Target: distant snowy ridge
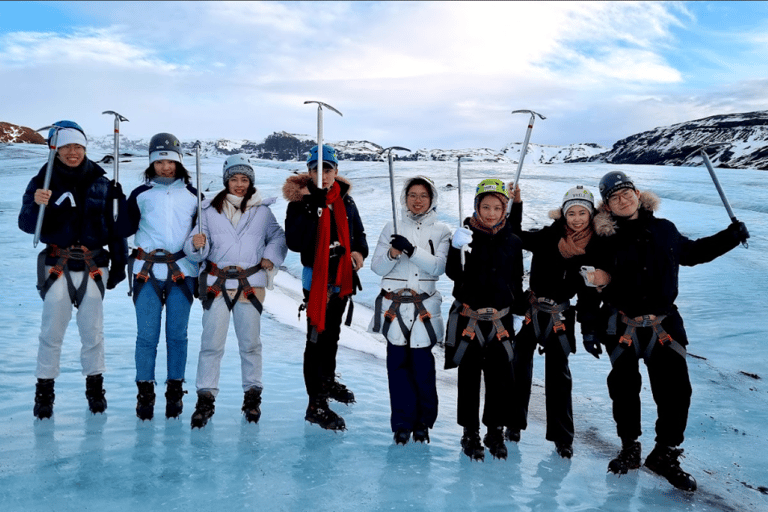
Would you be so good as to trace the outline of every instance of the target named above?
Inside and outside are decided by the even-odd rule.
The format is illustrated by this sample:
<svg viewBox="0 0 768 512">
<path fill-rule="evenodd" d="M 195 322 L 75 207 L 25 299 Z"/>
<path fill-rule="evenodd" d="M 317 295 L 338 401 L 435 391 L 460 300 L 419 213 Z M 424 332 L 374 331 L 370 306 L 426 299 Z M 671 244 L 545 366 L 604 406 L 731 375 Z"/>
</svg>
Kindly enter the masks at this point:
<svg viewBox="0 0 768 512">
<path fill-rule="evenodd" d="M 610 151 L 575 161 L 602 162 L 616 164 L 641 164 L 679 166 L 691 166 L 702 165 L 702 159 L 697 149 L 709 144 L 725 144 L 719 147 L 708 150 L 707 154 L 715 166 L 723 168 L 752 168 L 768 170 L 768 110 L 748 113 L 719 115 L 658 128 L 630 136 L 615 143 Z"/>
</svg>

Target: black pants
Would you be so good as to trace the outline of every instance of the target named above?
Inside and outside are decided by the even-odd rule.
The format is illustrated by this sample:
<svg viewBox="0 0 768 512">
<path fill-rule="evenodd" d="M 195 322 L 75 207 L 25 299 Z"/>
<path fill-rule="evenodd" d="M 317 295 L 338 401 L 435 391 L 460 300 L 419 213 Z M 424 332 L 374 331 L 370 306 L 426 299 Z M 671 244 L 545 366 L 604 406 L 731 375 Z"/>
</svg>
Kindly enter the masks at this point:
<svg viewBox="0 0 768 512">
<path fill-rule="evenodd" d="M 327 384 L 335 379 L 336 358 L 343 314 L 345 310 L 348 298 L 343 298 L 333 295 L 327 304 L 325 330 L 319 333 L 315 342 L 311 341 L 312 327 L 307 319 L 307 334 L 303 370 L 306 389 L 310 399 L 327 396 Z"/>
<path fill-rule="evenodd" d="M 567 444 L 573 444 L 574 432 L 572 396 L 572 380 L 568 362 L 570 351 L 566 353 L 558 337 L 551 333 L 544 341 L 545 371 L 546 421 L 546 440 Z M 527 427 L 527 416 L 531 392 L 534 354 L 537 344 L 537 340 L 532 323 L 525 324 L 516 336 L 513 363 L 513 369 L 515 378 L 512 396 L 512 429 L 523 430 Z M 540 315 L 539 321 L 543 324 L 542 330 L 546 328 L 550 319 L 549 315 Z"/>
<path fill-rule="evenodd" d="M 393 432 L 402 429 L 412 431 L 417 424 L 422 424 L 431 429 L 437 417 L 438 409 L 438 399 L 436 387 L 436 381 L 435 360 L 430 347 L 420 348 L 409 348 L 405 346 L 397 346 L 387 343 L 387 365 L 391 410 L 391 427 Z"/>
<path fill-rule="evenodd" d="M 511 399 L 510 394 L 513 384 L 512 366 L 507 352 L 502 343 L 494 337 L 486 342 L 485 346 L 481 347 L 476 338 L 468 346 L 458 367 L 457 423 L 465 428 L 478 429 L 480 424 L 479 418 L 481 381 L 482 376 L 485 384 L 485 398 L 483 410 L 482 423 L 491 428 L 509 425 L 511 418 L 510 411 Z M 486 339 L 492 330 L 492 323 L 487 321 L 479 321 L 476 329 L 481 329 Z M 456 330 L 459 335 L 465 328 L 469 319 L 465 317 L 459 317 Z M 513 333 L 512 316 L 508 314 L 502 321 L 509 333 Z"/>
<path fill-rule="evenodd" d="M 646 363 L 652 394 L 657 407 L 656 436 L 655 443 L 669 446 L 677 446 L 683 443 L 692 392 L 686 359 L 669 347 L 659 345 L 658 340 L 650 358 Z M 613 402 L 613 414 L 617 427 L 617 433 L 622 440 L 637 440 L 641 434 L 641 405 L 640 396 L 642 380 L 639 368 L 639 360 L 634 349 L 631 347 L 623 352 L 614 363 L 607 380 L 609 392 Z M 636 329 L 643 354 L 652 335 L 652 330 L 649 326 Z M 606 344 L 610 354 L 616 349 L 619 336 L 609 336 Z"/>
</svg>

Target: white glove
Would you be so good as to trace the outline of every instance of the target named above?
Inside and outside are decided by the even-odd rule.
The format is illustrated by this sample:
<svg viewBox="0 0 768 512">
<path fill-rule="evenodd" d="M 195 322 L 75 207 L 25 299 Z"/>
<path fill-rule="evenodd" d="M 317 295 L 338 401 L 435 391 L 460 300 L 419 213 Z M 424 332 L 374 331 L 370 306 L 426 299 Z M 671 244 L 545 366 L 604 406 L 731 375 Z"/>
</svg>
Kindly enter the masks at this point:
<svg viewBox="0 0 768 512">
<path fill-rule="evenodd" d="M 452 237 L 451 243 L 454 248 L 459 249 L 471 243 L 473 235 L 471 230 L 467 228 L 461 227 L 457 228 Z"/>
</svg>

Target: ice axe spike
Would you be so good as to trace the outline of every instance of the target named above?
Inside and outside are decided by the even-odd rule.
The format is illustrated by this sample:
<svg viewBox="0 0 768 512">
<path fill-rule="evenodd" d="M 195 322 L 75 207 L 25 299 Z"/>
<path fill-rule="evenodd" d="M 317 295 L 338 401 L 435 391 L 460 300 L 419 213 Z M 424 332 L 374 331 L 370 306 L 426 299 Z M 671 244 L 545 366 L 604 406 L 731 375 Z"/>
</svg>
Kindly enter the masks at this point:
<svg viewBox="0 0 768 512">
<path fill-rule="evenodd" d="M 393 218 L 393 226 L 394 234 L 398 234 L 396 204 L 396 196 L 394 186 L 394 177 L 393 164 L 392 151 L 395 150 L 410 151 L 409 149 L 398 146 L 394 146 L 383 149 L 378 153 L 381 154 L 387 152 L 388 165 L 389 169 L 390 186 Z"/>
<path fill-rule="evenodd" d="M 318 134 L 317 138 L 318 154 L 317 188 L 322 190 L 323 161 L 322 157 L 323 149 L 323 106 L 343 117 L 343 114 L 335 108 L 328 104 L 323 102 L 311 100 L 306 100 L 304 104 L 316 103 L 318 111 L 317 115 L 318 123 L 317 130 Z"/>
<path fill-rule="evenodd" d="M 705 146 L 696 151 L 700 152 L 703 161 L 719 194 L 728 215 L 732 222 L 739 222 L 735 215 L 722 187 L 716 174 L 712 164 L 705 150 L 709 148 L 727 145 L 723 143 L 719 143 Z M 742 244 L 745 248 L 748 248 L 748 242 L 746 241 L 742 242 Z"/>
<path fill-rule="evenodd" d="M 113 162 L 113 177 L 115 184 L 119 183 L 119 125 L 120 121 L 128 122 L 129 120 L 120 114 L 114 111 L 109 110 L 101 113 L 103 114 L 110 115 L 114 115 L 114 139 Z M 113 198 L 113 218 L 116 222 L 118 215 L 118 198 Z"/>
<path fill-rule="evenodd" d="M 60 128 L 55 125 L 48 125 L 35 131 L 39 132 L 53 128 L 56 129 L 48 142 L 49 146 L 49 155 L 42 190 L 48 190 L 50 186 L 51 177 L 57 149 L 58 132 Z M 40 204 L 33 241 L 33 247 L 37 247 L 40 239 L 46 204 Z"/>
</svg>

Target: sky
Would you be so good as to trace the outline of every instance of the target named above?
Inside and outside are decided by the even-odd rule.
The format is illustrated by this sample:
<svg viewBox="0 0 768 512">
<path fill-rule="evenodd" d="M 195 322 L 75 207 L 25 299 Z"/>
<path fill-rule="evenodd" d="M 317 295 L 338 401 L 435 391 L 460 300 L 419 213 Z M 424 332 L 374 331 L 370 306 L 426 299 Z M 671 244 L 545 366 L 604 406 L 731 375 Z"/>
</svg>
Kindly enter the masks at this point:
<svg viewBox="0 0 768 512">
<path fill-rule="evenodd" d="M 304 101 L 323 101 L 343 113 L 324 112 L 324 140 L 362 140 L 417 149 L 497 148 L 524 140 L 529 114 L 512 114 L 513 110 L 534 110 L 547 118 L 537 119 L 530 142 L 555 145 L 591 142 L 606 146 L 635 133 L 708 116 L 768 109 L 768 59 L 764 58 L 768 34 L 768 2 L 8 2 L 0 2 L 0 120 L 37 129 L 60 119 L 76 120 L 92 136 L 111 134 L 113 119 L 101 113 L 113 109 L 129 119 L 120 132 L 130 138 L 148 137 L 159 132 L 172 132 L 182 140 L 229 138 L 259 141 L 278 130 L 314 136 L 317 132 L 317 107 Z"/>
</svg>

